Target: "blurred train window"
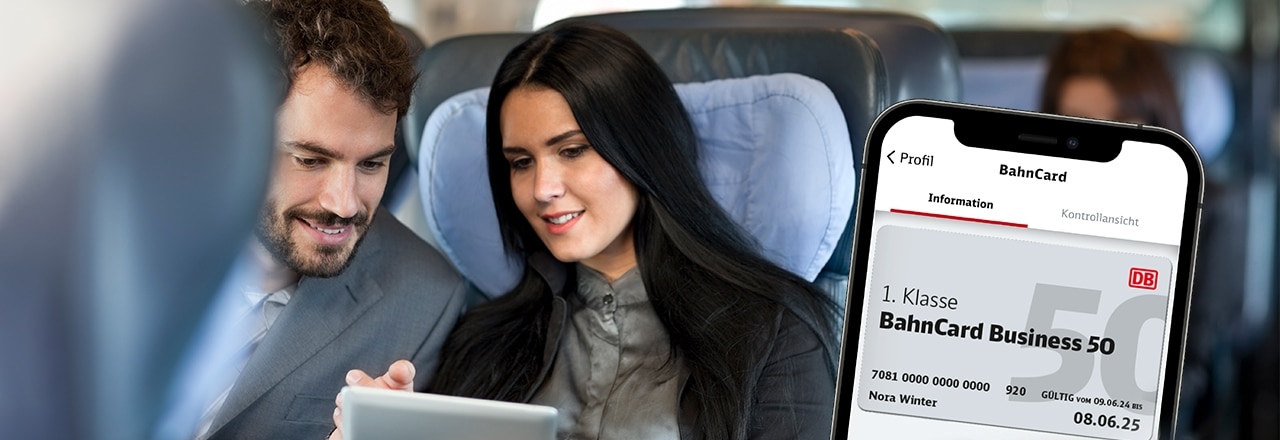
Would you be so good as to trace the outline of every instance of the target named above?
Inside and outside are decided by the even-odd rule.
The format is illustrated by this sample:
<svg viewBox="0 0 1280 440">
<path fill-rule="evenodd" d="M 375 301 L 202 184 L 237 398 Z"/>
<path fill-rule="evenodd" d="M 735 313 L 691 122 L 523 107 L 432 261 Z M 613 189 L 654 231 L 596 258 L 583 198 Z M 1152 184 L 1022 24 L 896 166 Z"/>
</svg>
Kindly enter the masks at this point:
<svg viewBox="0 0 1280 440">
<path fill-rule="evenodd" d="M 537 29 L 561 19 L 573 16 L 588 15 L 604 13 L 662 9 L 670 9 L 690 6 L 686 0 L 597 0 L 589 2 L 584 2 L 580 0 L 539 0 L 533 18 L 533 28 Z"/>
<path fill-rule="evenodd" d="M 1054 29 L 1106 25 L 1122 26 L 1156 39 L 1178 41 L 1227 50 L 1237 48 L 1243 37 L 1243 7 L 1238 0 L 969 0 L 946 1 L 925 0 L 777 0 L 776 5 L 896 10 L 921 15 L 948 29 L 997 28 Z"/>
<path fill-rule="evenodd" d="M 1239 48 L 1245 36 L 1245 0 L 863 0 L 601 0 L 588 2 L 571 0 L 384 0 L 396 21 L 410 25 L 429 41 L 438 41 L 454 35 L 511 31 L 526 32 L 566 17 L 613 12 L 690 7 L 746 6 L 799 6 L 850 9 L 874 9 L 898 11 L 923 16 L 948 29 L 1060 29 L 1107 25 L 1123 26 L 1150 38 L 1228 51 Z"/>
</svg>

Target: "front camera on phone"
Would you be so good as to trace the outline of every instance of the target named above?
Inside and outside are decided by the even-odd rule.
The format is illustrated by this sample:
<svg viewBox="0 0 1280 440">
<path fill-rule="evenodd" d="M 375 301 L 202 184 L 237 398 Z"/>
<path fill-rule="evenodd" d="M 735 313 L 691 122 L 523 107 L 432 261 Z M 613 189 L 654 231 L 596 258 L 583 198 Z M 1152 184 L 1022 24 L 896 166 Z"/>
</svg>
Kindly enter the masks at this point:
<svg viewBox="0 0 1280 440">
<path fill-rule="evenodd" d="M 1066 142 L 1067 147 L 1070 149 L 1075 149 L 1079 146 L 1079 142 L 1078 138 L 1074 137 L 1069 137 Z"/>
</svg>

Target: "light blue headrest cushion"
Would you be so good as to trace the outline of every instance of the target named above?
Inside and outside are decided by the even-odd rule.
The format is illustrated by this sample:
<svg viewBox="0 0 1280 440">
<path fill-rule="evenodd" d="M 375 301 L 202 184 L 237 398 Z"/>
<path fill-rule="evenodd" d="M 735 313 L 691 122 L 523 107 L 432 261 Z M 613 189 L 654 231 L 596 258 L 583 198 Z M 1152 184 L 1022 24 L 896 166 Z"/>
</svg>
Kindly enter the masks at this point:
<svg viewBox="0 0 1280 440">
<path fill-rule="evenodd" d="M 1205 54 L 1189 53 L 1171 60 L 1170 68 L 1175 73 L 1174 77 L 1180 98 L 1181 108 L 1186 138 L 1194 145 L 1203 162 L 1208 162 L 1217 157 L 1227 143 L 1232 130 L 1235 106 L 1228 74 L 1223 66 Z"/>
<path fill-rule="evenodd" d="M 856 180 L 852 150 L 843 114 L 830 90 L 820 82 L 794 73 L 675 85 L 693 121 L 700 143 L 700 165 L 704 179 L 719 204 L 757 240 L 766 258 L 811 281 L 829 259 L 854 208 Z M 419 158 L 419 181 L 428 228 L 441 250 L 467 278 L 491 298 L 504 294 L 517 284 L 524 262 L 505 255 L 490 192 L 485 155 L 484 125 L 488 88 L 461 93 L 440 104 L 426 122 Z"/>
</svg>

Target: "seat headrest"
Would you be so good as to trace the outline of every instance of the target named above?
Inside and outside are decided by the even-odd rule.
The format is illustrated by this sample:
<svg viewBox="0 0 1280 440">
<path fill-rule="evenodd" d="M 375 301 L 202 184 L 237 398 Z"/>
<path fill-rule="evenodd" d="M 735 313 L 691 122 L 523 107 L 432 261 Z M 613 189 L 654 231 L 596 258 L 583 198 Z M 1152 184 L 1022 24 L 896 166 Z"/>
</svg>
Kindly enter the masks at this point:
<svg viewBox="0 0 1280 440">
<path fill-rule="evenodd" d="M 757 240 L 765 257 L 806 279 L 813 280 L 831 258 L 852 211 L 856 187 L 854 160 L 843 113 L 829 89 L 820 82 L 797 74 L 779 74 L 676 85 L 676 89 L 694 124 L 699 141 L 702 178 L 721 207 Z M 468 279 L 491 298 L 507 293 L 519 279 L 524 262 L 505 255 L 487 178 L 484 123 L 489 90 L 482 88 L 460 93 L 441 104 L 426 122 L 419 163 L 419 182 L 429 230 L 443 252 Z"/>
<path fill-rule="evenodd" d="M 567 18 L 603 24 L 624 30 L 659 29 L 755 28 L 810 28 L 853 29 L 869 36 L 880 49 L 888 74 L 888 92 L 893 102 L 917 98 L 956 101 L 960 99 L 960 82 L 957 50 L 949 35 L 928 19 L 900 12 L 879 10 L 836 10 L 818 7 L 732 6 L 728 7 L 688 8 L 618 12 Z"/>
</svg>

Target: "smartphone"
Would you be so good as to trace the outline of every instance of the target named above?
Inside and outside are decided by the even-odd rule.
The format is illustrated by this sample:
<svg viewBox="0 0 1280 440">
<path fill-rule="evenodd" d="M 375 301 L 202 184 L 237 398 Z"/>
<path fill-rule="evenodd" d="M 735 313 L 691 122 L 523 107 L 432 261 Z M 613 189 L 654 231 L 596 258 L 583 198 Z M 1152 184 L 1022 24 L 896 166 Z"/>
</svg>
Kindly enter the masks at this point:
<svg viewBox="0 0 1280 440">
<path fill-rule="evenodd" d="M 833 439 L 1135 439 L 1170 438 L 1175 418 L 1203 184 L 1203 168 L 1192 146 L 1181 136 L 1161 128 L 915 99 L 883 111 L 871 129 L 864 152 L 853 261 L 844 326 Z"/>
</svg>

